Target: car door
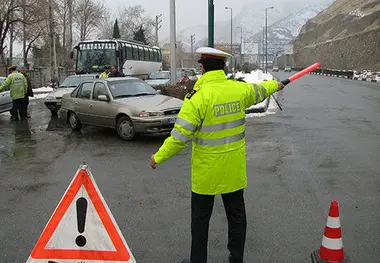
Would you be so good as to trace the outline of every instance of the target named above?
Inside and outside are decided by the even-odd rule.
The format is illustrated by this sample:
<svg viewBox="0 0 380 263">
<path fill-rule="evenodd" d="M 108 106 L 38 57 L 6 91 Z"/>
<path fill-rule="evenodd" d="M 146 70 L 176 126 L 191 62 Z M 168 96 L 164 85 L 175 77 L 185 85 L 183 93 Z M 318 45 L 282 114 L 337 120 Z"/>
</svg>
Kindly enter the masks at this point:
<svg viewBox="0 0 380 263">
<path fill-rule="evenodd" d="M 96 125 L 108 127 L 114 127 L 115 125 L 116 110 L 116 106 L 111 103 L 111 101 L 107 102 L 108 101 L 102 101 L 98 100 L 98 95 L 104 95 L 108 98 L 110 98 L 110 94 L 104 82 L 95 82 L 91 100 L 89 118 L 92 123 L 96 123 Z"/>
<path fill-rule="evenodd" d="M 82 83 L 77 95 L 74 99 L 75 111 L 75 112 L 82 123 L 91 124 L 92 124 L 90 119 L 91 97 L 93 86 L 93 82 L 85 82 L 83 83 Z"/>
<path fill-rule="evenodd" d="M 0 113 L 8 111 L 12 108 L 12 100 L 10 96 L 10 92 L 8 87 L 6 87 L 4 91 L 0 92 Z"/>
</svg>

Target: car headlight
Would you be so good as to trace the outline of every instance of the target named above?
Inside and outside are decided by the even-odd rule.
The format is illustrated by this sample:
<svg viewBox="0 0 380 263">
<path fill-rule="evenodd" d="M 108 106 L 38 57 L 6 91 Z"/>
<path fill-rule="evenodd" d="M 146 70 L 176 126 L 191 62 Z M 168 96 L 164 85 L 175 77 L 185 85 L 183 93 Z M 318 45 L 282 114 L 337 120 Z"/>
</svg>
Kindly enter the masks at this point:
<svg viewBox="0 0 380 263">
<path fill-rule="evenodd" d="M 139 115 L 140 117 L 144 117 L 159 116 L 164 116 L 164 113 L 162 112 L 153 112 L 145 111 L 141 111 Z"/>
</svg>

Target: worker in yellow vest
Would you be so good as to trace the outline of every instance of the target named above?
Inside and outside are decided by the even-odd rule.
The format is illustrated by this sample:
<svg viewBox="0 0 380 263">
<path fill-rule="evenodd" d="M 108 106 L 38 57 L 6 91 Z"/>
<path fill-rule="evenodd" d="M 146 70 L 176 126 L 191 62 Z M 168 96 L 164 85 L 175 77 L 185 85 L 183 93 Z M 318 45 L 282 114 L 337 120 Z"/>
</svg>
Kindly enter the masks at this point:
<svg viewBox="0 0 380 263">
<path fill-rule="evenodd" d="M 107 64 L 104 68 L 105 71 L 100 74 L 99 78 L 108 78 L 110 73 L 110 68 L 112 68 L 108 65 Z"/>
<path fill-rule="evenodd" d="M 198 62 L 202 65 L 203 76 L 195 83 L 192 93 L 187 94 L 171 135 L 151 158 L 150 166 L 155 169 L 157 164 L 161 164 L 179 152 L 192 142 L 192 186 L 191 209 L 191 227 L 192 239 L 190 260 L 185 259 L 182 263 L 207 263 L 207 249 L 209 222 L 212 213 L 215 195 L 221 193 L 228 220 L 228 238 L 229 262 L 234 263 L 242 263 L 246 236 L 246 217 L 243 190 L 247 185 L 246 168 L 245 121 L 245 109 L 253 105 L 261 102 L 275 92 L 283 88 L 283 84 L 273 80 L 255 84 L 227 79 L 224 70 L 226 58 L 232 56 L 222 51 L 204 46 L 196 51 L 202 55 Z"/>
<path fill-rule="evenodd" d="M 8 86 L 10 90 L 10 94 L 13 104 L 12 111 L 12 120 L 26 120 L 27 116 L 26 115 L 26 111 L 25 96 L 27 93 L 27 87 L 28 87 L 26 78 L 23 74 L 17 71 L 17 66 L 12 66 L 8 69 L 10 73 L 3 84 L 0 87 L 0 92 Z"/>
</svg>

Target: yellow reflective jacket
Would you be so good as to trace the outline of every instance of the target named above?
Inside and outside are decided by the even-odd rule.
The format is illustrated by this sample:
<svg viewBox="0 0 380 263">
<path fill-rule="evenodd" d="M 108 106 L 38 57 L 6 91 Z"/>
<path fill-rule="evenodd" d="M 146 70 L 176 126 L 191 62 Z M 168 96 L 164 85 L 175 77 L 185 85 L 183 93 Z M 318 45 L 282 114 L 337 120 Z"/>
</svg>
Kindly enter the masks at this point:
<svg viewBox="0 0 380 263">
<path fill-rule="evenodd" d="M 194 85 L 194 90 L 186 96 L 175 125 L 170 137 L 166 139 L 154 157 L 157 163 L 162 163 L 186 147 L 192 140 L 192 191 L 196 193 L 213 195 L 233 192 L 245 188 L 247 184 L 246 169 L 245 124 L 245 109 L 262 101 L 278 90 L 278 81 L 268 81 L 258 84 L 247 83 L 234 80 L 227 80 L 223 69 L 205 73 Z"/>
<path fill-rule="evenodd" d="M 109 77 L 109 73 L 105 72 L 102 72 L 99 77 L 100 78 L 108 78 Z"/>
<path fill-rule="evenodd" d="M 10 91 L 10 95 L 12 100 L 21 99 L 19 98 L 24 98 L 27 93 L 27 81 L 24 75 L 17 71 L 15 71 L 9 75 L 5 81 L 0 87 L 0 92 L 7 87 L 9 87 Z"/>
</svg>

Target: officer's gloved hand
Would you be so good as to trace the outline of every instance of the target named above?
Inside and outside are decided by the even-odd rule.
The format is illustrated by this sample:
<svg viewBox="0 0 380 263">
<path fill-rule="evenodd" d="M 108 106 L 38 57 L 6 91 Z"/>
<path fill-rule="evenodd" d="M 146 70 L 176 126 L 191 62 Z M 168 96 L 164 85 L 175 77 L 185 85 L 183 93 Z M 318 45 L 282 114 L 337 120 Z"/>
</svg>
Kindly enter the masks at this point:
<svg viewBox="0 0 380 263">
<path fill-rule="evenodd" d="M 285 86 L 283 83 L 279 82 L 278 83 L 278 90 L 282 90 Z"/>
</svg>

